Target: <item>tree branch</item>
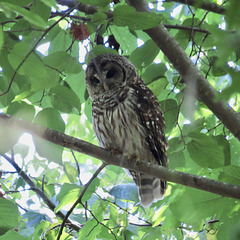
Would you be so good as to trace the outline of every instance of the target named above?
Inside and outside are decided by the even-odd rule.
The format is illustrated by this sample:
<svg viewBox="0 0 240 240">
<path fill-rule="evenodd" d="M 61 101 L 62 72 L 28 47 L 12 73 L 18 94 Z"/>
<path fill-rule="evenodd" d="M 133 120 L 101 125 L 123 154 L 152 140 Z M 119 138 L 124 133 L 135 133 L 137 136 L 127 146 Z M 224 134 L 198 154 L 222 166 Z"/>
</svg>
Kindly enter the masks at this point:
<svg viewBox="0 0 240 240">
<path fill-rule="evenodd" d="M 206 178 L 169 169 L 161 166 L 155 165 L 141 161 L 132 161 L 125 156 L 118 154 L 112 154 L 112 152 L 84 141 L 53 130 L 36 125 L 27 121 L 18 119 L 15 117 L 4 114 L 0 114 L 0 125 L 3 127 L 18 128 L 24 131 L 44 139 L 48 141 L 75 151 L 77 151 L 99 159 L 107 164 L 115 165 L 132 170 L 139 172 L 145 173 L 154 177 L 158 178 L 183 185 L 217 194 L 221 196 L 229 197 L 233 198 L 240 199 L 240 186 L 229 184 Z"/>
<path fill-rule="evenodd" d="M 216 92 L 215 90 L 204 77 L 177 42 L 171 35 L 162 23 L 159 26 L 145 31 L 162 51 L 169 60 L 180 74 L 187 86 L 188 93 L 196 94 L 205 104 L 222 122 L 239 141 L 240 139 L 240 115 L 231 108 L 226 102 L 222 101 L 216 101 Z M 128 0 L 129 5 L 133 6 L 137 11 L 142 12 L 150 12 L 147 6 L 147 3 L 143 0 Z M 196 85 L 196 88 L 192 87 Z"/>
<path fill-rule="evenodd" d="M 196 0 L 165 0 L 165 2 L 176 2 L 192 6 L 206 10 L 210 12 L 213 12 L 219 14 L 224 14 L 226 13 L 226 9 L 223 7 L 215 3 L 211 2 L 202 1 Z"/>
<path fill-rule="evenodd" d="M 18 173 L 23 179 L 31 188 L 31 190 L 35 192 L 46 204 L 49 208 L 53 213 L 56 207 L 55 205 L 44 193 L 30 178 L 18 165 L 14 160 L 13 155 L 12 157 L 8 157 L 5 153 L 4 155 L 2 155 L 16 170 Z M 80 229 L 80 227 L 74 224 L 69 220 L 68 219 L 64 222 L 70 224 L 72 229 L 79 231 Z M 65 215 L 60 211 L 56 213 L 55 213 L 58 217 L 62 219 L 62 220 L 65 219 Z"/>
</svg>

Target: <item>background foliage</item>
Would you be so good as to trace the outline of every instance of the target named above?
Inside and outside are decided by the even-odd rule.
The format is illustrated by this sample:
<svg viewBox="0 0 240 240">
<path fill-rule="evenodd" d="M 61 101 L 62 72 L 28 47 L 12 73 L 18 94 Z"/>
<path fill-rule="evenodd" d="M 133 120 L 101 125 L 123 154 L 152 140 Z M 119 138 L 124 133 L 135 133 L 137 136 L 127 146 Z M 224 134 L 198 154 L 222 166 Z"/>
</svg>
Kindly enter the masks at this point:
<svg viewBox="0 0 240 240">
<path fill-rule="evenodd" d="M 165 114 L 166 124 L 166 134 L 169 140 L 168 154 L 171 168 L 240 186 L 240 144 L 204 104 L 184 90 L 185 84 L 171 64 L 147 34 L 142 30 L 157 26 L 160 22 L 164 24 L 211 84 L 218 92 L 217 98 L 227 101 L 234 110 L 239 111 L 239 50 L 240 35 L 239 31 L 240 7 L 237 0 L 228 1 L 210 0 L 216 4 L 215 8 L 223 6 L 224 10 L 221 14 L 201 8 L 202 1 L 197 1 L 196 6 L 185 5 L 178 1 L 148 1 L 152 13 L 139 13 L 123 1 L 97 0 L 80 0 L 80 4 L 91 4 L 86 8 L 75 8 L 69 16 L 66 11 L 73 1 L 53 1 L 40 0 L 2 1 L 0 3 L 0 50 L 0 111 L 97 144 L 91 125 L 91 104 L 85 87 L 84 72 L 86 64 L 92 56 L 107 52 L 117 52 L 129 58 L 150 89 L 156 94 Z M 166 198 L 145 209 L 139 205 L 137 190 L 131 179 L 119 167 L 107 166 L 94 180 L 83 197 L 82 201 L 74 210 L 70 217 L 80 228 L 79 233 L 70 225 L 65 230 L 60 239 L 240 239 L 240 230 L 239 201 L 168 182 Z M 26 134 L 22 135 L 15 129 L 0 127 L 0 138 L 1 193 L 0 204 L 0 239 L 56 239 L 62 220 L 54 214 L 60 210 L 66 213 L 82 191 L 83 187 L 101 164 L 99 160 L 77 153 Z M 30 177 L 34 185 L 29 185 L 8 162 L 14 162 Z M 54 213 L 44 200 L 32 190 L 36 190 L 35 185 L 56 205 Z M 96 7 L 97 11 L 90 11 Z"/>
</svg>

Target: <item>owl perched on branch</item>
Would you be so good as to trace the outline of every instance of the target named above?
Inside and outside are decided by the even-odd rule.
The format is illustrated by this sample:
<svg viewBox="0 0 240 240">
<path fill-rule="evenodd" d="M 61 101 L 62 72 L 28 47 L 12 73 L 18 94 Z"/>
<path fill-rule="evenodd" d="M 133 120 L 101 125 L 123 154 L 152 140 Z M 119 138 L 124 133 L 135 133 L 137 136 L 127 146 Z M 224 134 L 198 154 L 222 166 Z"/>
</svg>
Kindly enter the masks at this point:
<svg viewBox="0 0 240 240">
<path fill-rule="evenodd" d="M 86 71 L 86 81 L 87 87 L 92 103 L 92 118 L 93 128 L 100 146 L 104 148 L 122 153 L 135 161 L 139 159 L 144 161 L 163 166 L 168 166 L 168 159 L 166 154 L 167 142 L 164 133 L 165 124 L 163 114 L 156 97 L 143 81 L 136 71 L 135 67 L 124 57 L 113 54 L 103 54 L 91 60 Z M 145 207 L 150 205 L 153 201 L 163 199 L 166 187 L 166 182 L 151 176 L 146 174 L 130 171 L 134 181 L 138 187 L 141 203 Z"/>
</svg>

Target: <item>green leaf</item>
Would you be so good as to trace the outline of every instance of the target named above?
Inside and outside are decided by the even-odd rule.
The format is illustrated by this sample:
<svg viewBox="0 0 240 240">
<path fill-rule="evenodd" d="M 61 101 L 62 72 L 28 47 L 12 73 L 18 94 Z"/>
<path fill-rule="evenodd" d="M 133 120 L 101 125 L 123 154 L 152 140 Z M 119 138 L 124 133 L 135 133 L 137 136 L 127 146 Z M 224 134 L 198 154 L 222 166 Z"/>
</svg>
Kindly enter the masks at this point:
<svg viewBox="0 0 240 240">
<path fill-rule="evenodd" d="M 166 128 L 167 133 L 168 132 L 173 128 L 174 128 L 177 122 L 178 107 L 177 102 L 173 99 L 167 99 L 167 100 L 160 102 L 161 107 L 163 112 L 164 112 L 164 116 L 167 130 Z"/>
<path fill-rule="evenodd" d="M 43 126 L 60 132 L 64 132 L 65 130 L 65 124 L 61 117 L 61 116 L 57 110 L 52 108 L 46 108 L 48 109 L 44 109 L 37 114 L 34 120 L 34 123 Z M 33 138 L 35 144 L 36 150 L 38 153 L 40 155 L 47 158 L 49 160 L 55 162 L 59 164 L 62 164 L 62 159 L 63 147 L 60 146 L 47 141 L 35 136 Z"/>
<path fill-rule="evenodd" d="M 218 180 L 221 181 L 226 182 L 231 184 L 240 185 L 240 167 L 238 166 L 230 165 L 232 166 L 227 166 L 222 169 L 224 170 L 220 172 Z"/>
<path fill-rule="evenodd" d="M 21 236 L 19 233 L 13 230 L 11 230 L 9 231 L 3 235 L 1 237 L 0 235 L 0 240 L 13 240 L 11 239 L 18 240 L 28 240 L 29 238 Z"/>
<path fill-rule="evenodd" d="M 76 168 L 76 165 L 74 166 L 71 165 L 71 163 L 64 163 L 64 170 L 70 182 L 72 183 L 76 182 L 76 180 L 78 176 L 78 172 Z"/>
<path fill-rule="evenodd" d="M 229 99 L 232 95 L 240 92 L 240 85 L 239 81 L 240 77 L 240 73 L 239 71 L 231 70 L 229 68 L 229 72 L 231 77 L 232 82 L 230 86 L 226 87 L 222 92 L 217 95 L 217 99 L 219 100 L 224 98 L 225 99 Z"/>
<path fill-rule="evenodd" d="M 157 240 L 162 240 L 162 235 L 160 233 L 158 228 L 152 228 L 143 236 L 144 237 L 140 239 L 145 240 L 152 239 Z"/>
<path fill-rule="evenodd" d="M 223 198 L 215 194 L 190 188 L 186 188 L 182 195 L 178 197 L 171 203 L 169 207 L 172 212 L 176 217 L 178 219 L 182 222 L 189 224 L 193 224 L 194 222 L 198 222 L 204 219 L 212 217 L 214 215 L 215 218 L 222 217 L 226 216 L 226 212 L 228 212 L 235 204 L 235 199 Z"/>
<path fill-rule="evenodd" d="M 81 64 L 77 61 L 79 60 L 75 58 L 63 51 L 59 52 L 56 52 L 49 55 L 44 58 L 43 61 L 45 64 L 62 72 L 69 73 L 79 73 L 82 69 Z"/>
<path fill-rule="evenodd" d="M 113 23 L 119 26 L 127 26 L 132 29 L 135 30 L 143 30 L 152 28 L 158 26 L 161 22 L 163 18 L 159 15 L 152 12 L 150 13 L 140 12 L 136 12 L 136 10 L 132 7 L 124 5 L 120 6 L 118 6 L 114 9 L 113 16 Z"/>
<path fill-rule="evenodd" d="M 0 52 L 2 48 L 4 43 L 4 34 L 2 28 L 0 28 Z"/>
<path fill-rule="evenodd" d="M 236 215 L 232 217 L 233 216 L 226 218 L 228 219 L 224 219 L 224 221 L 221 221 L 221 225 L 220 223 L 217 233 L 217 239 L 224 239 L 239 240 L 240 238 L 240 227 L 239 229 L 240 222 L 240 218 L 239 214 L 236 214 Z"/>
<path fill-rule="evenodd" d="M 156 80 L 147 85 L 150 90 L 157 96 L 163 91 L 168 83 L 168 81 L 166 77 L 163 77 L 158 80 Z"/>
<path fill-rule="evenodd" d="M 205 118 L 204 117 L 199 119 L 198 119 L 195 121 L 194 121 L 189 124 L 184 124 L 183 126 L 183 130 L 182 130 L 184 135 L 188 136 L 190 134 L 195 133 L 199 133 L 204 127 Z"/>
<path fill-rule="evenodd" d="M 56 1 L 54 0 L 39 0 L 47 6 L 50 7 L 56 7 Z"/>
<path fill-rule="evenodd" d="M 31 49 L 32 43 L 32 39 L 28 38 L 30 39 L 24 39 L 26 40 L 16 44 L 15 44 L 14 48 L 11 50 L 9 55 L 8 56 L 9 63 L 11 64 L 12 68 L 16 70 L 19 65 L 24 61 L 24 59 L 25 61 L 22 65 L 20 69 L 18 70 L 18 74 L 24 75 L 26 78 L 30 78 L 31 80 L 31 90 L 35 91 L 52 87 L 56 86 L 58 83 L 59 78 L 58 80 L 59 73 L 55 70 L 46 67 L 43 63 L 40 58 L 33 53 L 29 56 L 26 60 L 25 59 L 27 54 L 28 54 Z"/>
<path fill-rule="evenodd" d="M 110 0 L 78 0 L 78 2 L 89 5 L 99 6 L 102 7 L 106 6 L 111 2 L 113 1 Z"/>
<path fill-rule="evenodd" d="M 85 102 L 86 98 L 85 100 L 84 96 L 86 89 L 85 77 L 85 73 L 86 72 L 82 71 L 78 74 L 71 74 L 66 78 L 64 79 L 65 81 L 70 87 L 77 95 L 80 100 L 81 103 Z"/>
<path fill-rule="evenodd" d="M 0 213 L 1 211 L 0 218 L 0 230 L 5 229 L 6 231 L 13 228 L 17 227 L 19 223 L 18 220 L 19 214 L 17 206 L 12 202 L 6 199 L 2 198 L 0 198 Z"/>
<path fill-rule="evenodd" d="M 134 64 L 136 68 L 138 68 L 147 67 L 156 57 L 159 52 L 159 48 L 158 47 L 152 40 L 148 40 L 148 41 L 144 43 L 144 45 L 140 47 L 135 49 L 130 56 L 129 60 Z M 149 50 L 150 48 L 151 50 L 151 51 Z"/>
<path fill-rule="evenodd" d="M 55 212 L 58 212 L 60 209 L 69 204 L 73 204 L 76 201 L 80 194 L 83 188 L 83 186 L 81 186 L 81 187 L 75 184 L 64 183 L 62 186 L 60 191 L 56 198 L 59 202 L 58 206 L 55 208 Z"/>
<path fill-rule="evenodd" d="M 146 68 L 146 69 L 142 75 L 141 76 L 145 83 L 148 84 L 157 80 L 161 78 L 161 79 L 165 77 L 165 74 L 167 70 L 165 64 L 161 63 L 159 64 L 152 64 Z"/>
<path fill-rule="evenodd" d="M 87 63 L 93 58 L 102 54 L 110 53 L 114 54 L 118 54 L 117 51 L 110 48 L 107 48 L 103 45 L 96 45 L 98 46 L 94 47 L 92 51 L 86 55 L 86 63 Z"/>
<path fill-rule="evenodd" d="M 80 114 L 81 110 L 81 104 L 79 99 L 76 93 L 71 90 L 70 88 L 63 86 L 60 85 L 56 87 L 51 89 L 49 93 L 49 94 L 51 97 L 52 105 L 58 110 L 62 112 L 69 113 L 74 112 L 74 110 L 77 110 L 77 113 Z"/>
<path fill-rule="evenodd" d="M 123 199 L 132 201 L 137 203 L 138 202 L 139 202 L 138 192 L 137 188 L 135 184 L 122 184 L 120 185 L 116 185 L 109 191 L 109 195 L 110 194 L 115 197 L 119 199 Z"/>
<path fill-rule="evenodd" d="M 1 123 L 0 132 L 0 154 L 3 154 L 9 152 L 14 146 L 18 141 L 20 137 L 23 133 L 23 132 L 14 126 L 5 126 L 4 123 Z"/>
<path fill-rule="evenodd" d="M 124 52 L 128 55 L 129 55 L 136 49 L 137 45 L 137 37 L 135 36 L 130 32 L 128 27 L 122 27 L 114 25 L 111 25 L 110 27 L 111 31 L 115 38 L 118 43 L 120 43 L 120 47 L 123 52 Z"/>
<path fill-rule="evenodd" d="M 47 23 L 38 15 L 30 11 L 25 9 L 25 8 L 17 6 L 13 4 L 5 2 L 0 2 L 0 7 L 3 11 L 7 11 L 14 12 L 22 16 L 25 20 L 34 25 L 39 27 L 44 28 L 47 26 Z"/>
<path fill-rule="evenodd" d="M 95 237 L 99 234 L 101 227 L 101 226 L 95 219 L 91 219 L 84 224 L 83 228 L 80 229 L 78 236 L 78 240 L 84 239 L 89 240 L 94 240 L 99 238 Z"/>
<path fill-rule="evenodd" d="M 29 105 L 28 103 L 24 102 L 14 102 L 10 104 L 7 110 L 7 114 L 16 116 L 17 117 L 31 122 L 35 114 L 35 109 L 33 105 Z"/>
<path fill-rule="evenodd" d="M 62 187 L 61 188 L 60 192 L 57 196 L 57 200 L 59 201 L 59 205 L 55 208 L 56 213 L 57 212 L 66 205 L 74 203 L 80 195 L 84 187 L 83 186 L 79 186 L 75 184 L 64 183 Z M 92 195 L 95 191 L 97 187 L 98 185 L 99 187 L 100 182 L 98 178 L 95 178 L 91 183 L 84 195 L 83 194 L 82 202 L 84 202 L 90 199 Z"/>
<path fill-rule="evenodd" d="M 225 164 L 225 160 L 224 149 L 223 145 L 219 145 L 215 137 L 206 135 L 201 133 L 191 134 L 192 141 L 187 145 L 187 149 L 193 161 L 195 162 L 202 167 L 209 168 L 216 168 L 223 167 Z"/>
</svg>

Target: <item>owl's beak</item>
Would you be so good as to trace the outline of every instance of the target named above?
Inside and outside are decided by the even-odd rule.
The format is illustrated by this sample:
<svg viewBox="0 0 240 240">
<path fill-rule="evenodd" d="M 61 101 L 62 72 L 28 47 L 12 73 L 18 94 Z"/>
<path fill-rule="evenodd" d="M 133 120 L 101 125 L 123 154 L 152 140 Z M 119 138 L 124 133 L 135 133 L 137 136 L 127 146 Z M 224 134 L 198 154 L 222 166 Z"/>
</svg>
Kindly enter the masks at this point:
<svg viewBox="0 0 240 240">
<path fill-rule="evenodd" d="M 103 81 L 103 86 L 106 92 L 110 91 L 109 90 L 109 88 L 105 81 Z"/>
</svg>

